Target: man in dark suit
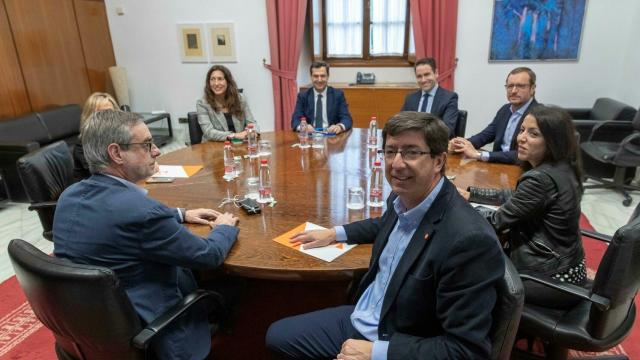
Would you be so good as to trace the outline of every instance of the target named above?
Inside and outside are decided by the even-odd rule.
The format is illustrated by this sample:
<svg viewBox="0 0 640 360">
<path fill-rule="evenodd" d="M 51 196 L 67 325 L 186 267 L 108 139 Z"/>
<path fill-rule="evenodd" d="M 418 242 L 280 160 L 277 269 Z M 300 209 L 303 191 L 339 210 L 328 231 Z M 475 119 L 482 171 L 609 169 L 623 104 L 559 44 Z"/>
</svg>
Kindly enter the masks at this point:
<svg viewBox="0 0 640 360">
<path fill-rule="evenodd" d="M 529 67 L 519 67 L 512 70 L 508 75 L 505 86 L 509 103 L 502 106 L 498 111 L 492 122 L 481 132 L 467 139 L 459 137 L 451 140 L 449 146 L 450 150 L 457 153 L 461 153 L 470 158 L 484 161 L 514 164 L 517 160 L 517 143 L 516 139 L 521 125 L 529 110 L 538 104 L 535 99 L 536 75 Z M 493 151 L 480 151 L 476 149 L 493 142 Z"/>
<path fill-rule="evenodd" d="M 82 141 L 84 151 L 92 176 L 67 188 L 59 198 L 53 225 L 55 256 L 77 263 L 109 267 L 115 272 L 140 318 L 147 324 L 176 304 L 186 295 L 198 287 L 190 268 L 214 268 L 222 263 L 237 238 L 237 218 L 228 213 L 222 214 L 210 209 L 197 209 L 189 210 L 170 208 L 148 197 L 145 190 L 135 184 L 155 173 L 155 158 L 160 154 L 147 127 L 137 114 L 105 109 L 91 116 L 84 127 Z M 151 345 L 157 357 L 163 359 L 204 359 L 211 349 L 211 338 L 205 305 L 192 309 L 154 339 Z M 197 223 L 214 228 L 203 238 L 190 233 L 181 222 Z"/>
<path fill-rule="evenodd" d="M 387 200 L 387 209 L 382 216 L 324 230 L 303 232 L 294 236 L 291 241 L 303 243 L 306 248 L 324 246 L 337 241 L 352 243 L 374 243 L 370 265 L 358 288 L 356 305 L 346 305 L 282 319 L 271 325 L 265 338 L 269 349 L 286 358 L 301 359 L 445 359 L 487 359 L 491 352 L 489 333 L 492 321 L 491 313 L 496 301 L 496 285 L 504 273 L 503 254 L 494 231 L 478 213 L 470 207 L 444 175 L 447 155 L 448 130 L 442 121 L 427 113 L 415 112 L 401 112 L 392 117 L 385 125 L 383 132 L 383 148 L 386 178 L 393 191 Z"/>
<path fill-rule="evenodd" d="M 431 113 L 443 120 L 449 129 L 449 138 L 455 137 L 455 129 L 458 118 L 458 96 L 456 93 L 440 87 L 437 82 L 438 74 L 435 59 L 431 58 L 422 58 L 416 62 L 414 67 L 417 82 L 421 89 L 407 95 L 401 111 L 418 111 Z"/>
<path fill-rule="evenodd" d="M 352 126 L 352 120 L 344 94 L 342 90 L 327 86 L 329 75 L 329 65 L 324 62 L 313 62 L 310 67 L 310 71 L 313 87 L 298 94 L 295 109 L 291 121 L 292 130 L 297 131 L 300 123 L 301 117 L 305 117 L 308 125 L 307 131 L 312 131 L 319 128 L 324 129 L 329 132 L 337 134 L 349 130 Z"/>
</svg>

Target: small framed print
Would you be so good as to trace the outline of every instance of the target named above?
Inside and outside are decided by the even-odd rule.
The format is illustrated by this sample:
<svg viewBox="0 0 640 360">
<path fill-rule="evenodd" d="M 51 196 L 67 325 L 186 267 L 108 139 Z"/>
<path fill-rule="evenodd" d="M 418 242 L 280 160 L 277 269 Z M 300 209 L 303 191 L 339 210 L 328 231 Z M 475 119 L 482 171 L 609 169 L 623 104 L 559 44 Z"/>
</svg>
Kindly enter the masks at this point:
<svg viewBox="0 0 640 360">
<path fill-rule="evenodd" d="M 204 28 L 203 24 L 179 24 L 177 25 L 180 48 L 181 61 L 186 63 L 195 62 L 197 63 L 202 62 L 207 62 L 207 58 L 206 43 L 204 39 Z"/>
<path fill-rule="evenodd" d="M 234 23 L 207 23 L 206 26 L 209 44 L 210 62 L 216 63 L 223 62 L 237 62 L 236 57 L 236 50 L 234 28 Z"/>
</svg>

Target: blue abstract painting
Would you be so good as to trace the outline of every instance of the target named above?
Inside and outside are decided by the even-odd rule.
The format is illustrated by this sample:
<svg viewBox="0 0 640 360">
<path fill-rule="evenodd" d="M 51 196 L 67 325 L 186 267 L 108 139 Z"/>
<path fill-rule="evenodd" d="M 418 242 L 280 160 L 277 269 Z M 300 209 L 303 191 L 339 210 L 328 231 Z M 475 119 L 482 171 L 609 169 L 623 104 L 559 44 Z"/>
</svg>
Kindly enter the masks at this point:
<svg viewBox="0 0 640 360">
<path fill-rule="evenodd" d="M 489 60 L 503 61 L 522 60 L 577 60 L 579 49 L 583 22 L 586 4 L 586 0 L 495 0 L 494 9 Z"/>
</svg>

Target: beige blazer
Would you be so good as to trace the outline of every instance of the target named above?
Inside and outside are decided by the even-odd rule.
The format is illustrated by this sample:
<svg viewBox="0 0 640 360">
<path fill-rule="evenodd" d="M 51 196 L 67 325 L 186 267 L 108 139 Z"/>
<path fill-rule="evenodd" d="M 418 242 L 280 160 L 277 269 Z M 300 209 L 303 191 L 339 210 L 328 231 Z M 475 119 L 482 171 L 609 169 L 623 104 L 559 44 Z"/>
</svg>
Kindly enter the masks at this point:
<svg viewBox="0 0 640 360">
<path fill-rule="evenodd" d="M 225 141 L 227 137 L 233 133 L 229 129 L 223 112 L 216 112 L 208 103 L 205 99 L 199 99 L 196 103 L 196 107 L 198 115 L 198 121 L 203 133 L 203 141 Z M 239 93 L 241 106 L 243 110 L 245 117 L 244 119 L 239 119 L 234 115 L 232 116 L 232 120 L 237 131 L 242 132 L 248 123 L 256 124 L 256 122 L 243 95 Z"/>
</svg>

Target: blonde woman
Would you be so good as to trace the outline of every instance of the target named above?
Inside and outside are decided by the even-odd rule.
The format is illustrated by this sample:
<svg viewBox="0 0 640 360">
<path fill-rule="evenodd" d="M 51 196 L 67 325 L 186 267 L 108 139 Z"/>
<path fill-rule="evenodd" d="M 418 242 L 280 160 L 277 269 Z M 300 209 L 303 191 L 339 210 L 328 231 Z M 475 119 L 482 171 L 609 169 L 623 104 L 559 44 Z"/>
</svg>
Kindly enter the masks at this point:
<svg viewBox="0 0 640 360">
<path fill-rule="evenodd" d="M 119 109 L 118 103 L 109 93 L 97 92 L 90 95 L 84 105 L 80 121 L 80 128 L 79 141 L 75 145 L 73 150 L 74 166 L 74 178 L 78 181 L 82 180 L 91 176 L 88 165 L 85 159 L 81 140 L 84 126 L 87 120 L 94 112 L 109 109 Z"/>
</svg>

